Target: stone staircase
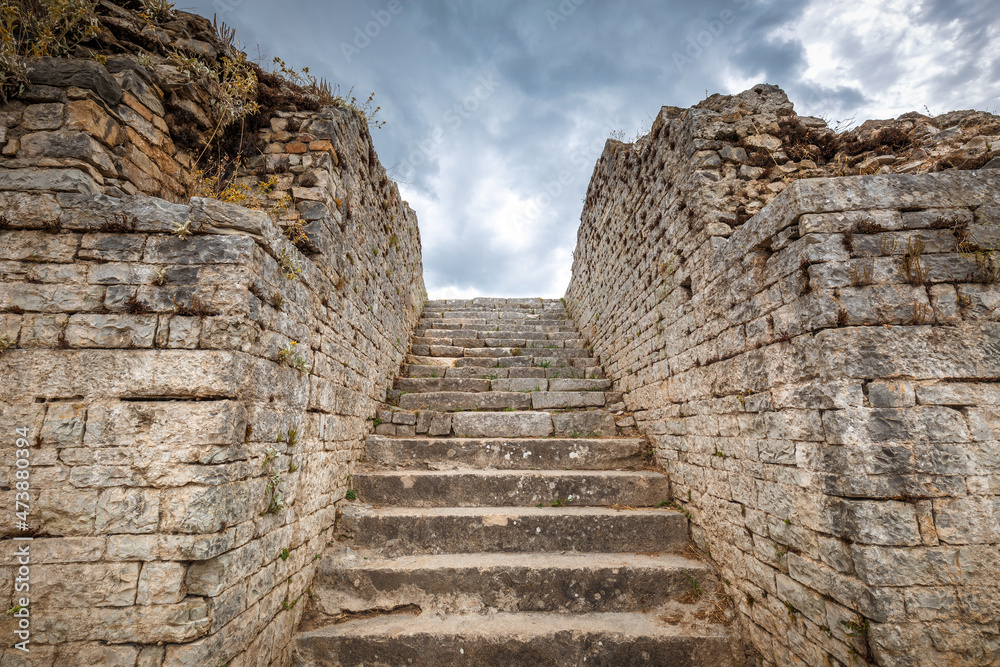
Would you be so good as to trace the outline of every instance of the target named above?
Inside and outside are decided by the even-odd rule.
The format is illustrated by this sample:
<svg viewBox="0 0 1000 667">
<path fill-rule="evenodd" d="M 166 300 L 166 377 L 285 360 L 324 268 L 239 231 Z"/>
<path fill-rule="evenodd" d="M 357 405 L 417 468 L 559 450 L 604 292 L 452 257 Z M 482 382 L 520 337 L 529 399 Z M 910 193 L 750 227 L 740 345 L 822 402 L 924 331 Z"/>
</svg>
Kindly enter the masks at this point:
<svg viewBox="0 0 1000 667">
<path fill-rule="evenodd" d="M 506 665 L 735 665 L 729 626 L 731 614 L 711 569 L 689 546 L 685 516 L 663 506 L 669 494 L 667 477 L 650 468 L 647 443 L 635 433 L 621 403 L 558 300 L 479 299 L 428 303 L 408 360 L 389 397 L 399 408 L 379 412 L 375 434 L 367 440 L 365 462 L 352 477 L 357 501 L 345 507 L 337 525 L 338 539 L 323 555 L 295 644 L 298 667 L 433 665 L 501 666 Z"/>
</svg>

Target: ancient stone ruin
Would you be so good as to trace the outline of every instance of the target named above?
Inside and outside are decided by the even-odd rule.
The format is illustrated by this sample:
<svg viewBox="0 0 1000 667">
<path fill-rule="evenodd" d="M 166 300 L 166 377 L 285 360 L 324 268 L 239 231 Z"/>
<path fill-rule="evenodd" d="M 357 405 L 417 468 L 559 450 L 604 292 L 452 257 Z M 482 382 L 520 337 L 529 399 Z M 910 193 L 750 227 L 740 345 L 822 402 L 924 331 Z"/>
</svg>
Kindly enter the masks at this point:
<svg viewBox="0 0 1000 667">
<path fill-rule="evenodd" d="M 226 28 L 180 11 L 156 18 L 107 1 L 99 3 L 99 30 L 69 54 L 32 61 L 0 112 L 0 493 L 10 509 L 0 527 L 0 580 L 8 609 L 0 621 L 0 665 L 174 667 L 443 665 L 984 666 L 1000 664 L 1000 166 L 1000 118 L 980 112 L 904 116 L 836 134 L 820 119 L 799 117 L 781 89 L 763 84 L 736 96 L 714 95 L 691 109 L 663 107 L 649 134 L 630 144 L 608 141 L 588 189 L 566 298 L 426 301 L 416 217 L 377 160 L 364 112 L 317 82 L 245 68 Z M 248 70 L 257 82 L 250 96 L 240 86 Z"/>
</svg>

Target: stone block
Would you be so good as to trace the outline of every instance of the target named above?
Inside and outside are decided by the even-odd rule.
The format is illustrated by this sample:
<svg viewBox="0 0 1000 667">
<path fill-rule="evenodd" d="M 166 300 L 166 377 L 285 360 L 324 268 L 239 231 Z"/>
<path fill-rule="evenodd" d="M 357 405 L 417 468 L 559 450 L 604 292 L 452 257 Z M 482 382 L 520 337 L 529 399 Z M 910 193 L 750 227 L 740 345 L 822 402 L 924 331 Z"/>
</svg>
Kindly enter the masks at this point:
<svg viewBox="0 0 1000 667">
<path fill-rule="evenodd" d="M 604 411 L 588 411 L 586 412 L 578 412 L 556 413 L 552 414 L 552 419 L 555 435 L 574 437 L 610 437 L 617 434 L 614 415 Z"/>
<path fill-rule="evenodd" d="M 156 315 L 78 314 L 71 317 L 66 328 L 65 338 L 67 346 L 75 348 L 147 348 L 152 347 L 157 321 Z"/>
<path fill-rule="evenodd" d="M 915 391 L 912 383 L 900 381 L 875 381 L 867 384 L 867 397 L 872 406 L 878 408 L 888 408 L 907 407 L 915 405 Z"/>
<path fill-rule="evenodd" d="M 159 507 L 160 503 L 158 491 L 149 489 L 109 488 L 101 491 L 97 504 L 95 530 L 103 534 L 116 533 L 152 533 L 156 531 L 160 519 Z"/>
<path fill-rule="evenodd" d="M 74 87 L 95 91 L 109 106 L 116 106 L 122 99 L 122 88 L 104 66 L 94 60 L 84 59 L 50 58 L 42 58 L 32 62 L 27 71 L 27 78 L 32 84 L 47 85 L 61 88 Z"/>
<path fill-rule="evenodd" d="M 256 572 L 262 565 L 261 541 L 255 540 L 246 545 L 207 561 L 195 563 L 188 570 L 185 582 L 190 594 L 215 597 L 241 580 Z"/>
<path fill-rule="evenodd" d="M 497 413 L 481 412 L 460 412 L 452 416 L 452 429 L 456 435 L 463 437 L 545 437 L 552 433 L 552 425 L 553 417 L 547 413 L 525 412 L 501 412 Z"/>
<path fill-rule="evenodd" d="M 160 506 L 160 530 L 192 534 L 217 532 L 228 526 L 240 523 L 258 515 L 263 508 L 265 500 L 264 489 L 267 483 L 263 478 L 213 486 L 190 486 L 162 491 Z"/>
<path fill-rule="evenodd" d="M 92 607 L 123 607 L 135 604 L 139 572 L 139 563 L 100 563 L 88 564 L 67 563 L 58 565 L 38 564 L 33 567 L 32 594 L 33 601 L 51 607 L 69 608 Z"/>
<path fill-rule="evenodd" d="M 117 177 L 117 171 L 111 157 L 98 142 L 85 132 L 66 131 L 37 132 L 24 135 L 21 140 L 20 158 L 49 158 L 82 160 L 96 167 L 104 177 Z"/>
<path fill-rule="evenodd" d="M 48 534 L 55 535 L 87 535 L 94 530 L 98 492 L 94 490 L 70 489 L 46 489 L 40 491 L 33 508 L 38 510 L 38 518 Z"/>
<path fill-rule="evenodd" d="M 37 231 L 0 231 L 0 259 L 7 260 L 38 262 L 72 262 L 79 242 L 79 236 L 72 234 L 54 234 Z"/>
<path fill-rule="evenodd" d="M 79 169 L 71 168 L 48 168 L 26 167 L 17 169 L 0 168 L 0 190 L 7 190 L 41 192 L 63 192 L 84 194 L 93 196 L 99 194 L 101 189 L 96 180 L 89 174 Z"/>
</svg>

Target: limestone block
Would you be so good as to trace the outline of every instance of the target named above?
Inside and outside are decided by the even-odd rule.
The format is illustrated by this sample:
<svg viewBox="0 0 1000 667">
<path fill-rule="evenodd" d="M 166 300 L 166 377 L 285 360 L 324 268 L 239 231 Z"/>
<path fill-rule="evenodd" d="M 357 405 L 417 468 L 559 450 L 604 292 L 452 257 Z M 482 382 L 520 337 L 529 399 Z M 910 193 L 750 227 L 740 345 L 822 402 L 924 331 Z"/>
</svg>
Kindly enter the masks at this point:
<svg viewBox="0 0 1000 667">
<path fill-rule="evenodd" d="M 56 565 L 40 564 L 31 569 L 37 578 L 32 581 L 33 600 L 50 607 L 106 607 L 111 606 L 124 607 L 134 604 L 139 576 L 139 563 L 104 563 L 86 564 L 66 563 Z"/>
<path fill-rule="evenodd" d="M 37 516 L 49 535 L 85 535 L 91 533 L 95 524 L 98 492 L 94 490 L 62 489 L 45 489 L 40 491 L 32 509 L 38 512 Z"/>
<path fill-rule="evenodd" d="M 173 604 L 181 602 L 185 598 L 186 590 L 184 581 L 186 570 L 185 566 L 179 563 L 163 562 L 148 562 L 143 564 L 137 587 L 136 604 L 142 605 L 159 604 Z"/>
<path fill-rule="evenodd" d="M 152 533 L 156 531 L 160 516 L 160 503 L 159 494 L 156 490 L 138 489 L 110 488 L 101 491 L 97 504 L 95 530 L 101 533 Z"/>
<path fill-rule="evenodd" d="M 80 238 L 75 234 L 53 234 L 36 231 L 0 231 L 0 259 L 37 262 L 69 262 L 73 260 Z"/>
<path fill-rule="evenodd" d="M 63 122 L 64 105 L 61 103 L 45 103 L 32 105 L 25 108 L 21 126 L 30 131 L 39 130 L 53 130 L 59 128 Z"/>
<path fill-rule="evenodd" d="M 14 169 L 0 169 L 0 190 L 12 190 L 46 192 L 60 192 L 79 193 L 93 196 L 99 194 L 100 187 L 95 179 L 89 174 L 78 169 L 70 168 L 45 168 L 27 167 Z M 7 142 L 10 147 L 12 142 Z"/>
<path fill-rule="evenodd" d="M 117 171 L 111 157 L 101 145 L 87 133 L 66 131 L 28 133 L 21 138 L 21 148 L 18 155 L 25 158 L 67 158 L 85 161 L 96 167 L 104 177 L 117 177 Z"/>
<path fill-rule="evenodd" d="M 253 541 L 249 544 L 207 561 L 196 563 L 189 568 L 185 582 L 191 594 L 213 597 L 217 596 L 237 582 L 257 571 L 261 564 L 262 553 L 260 541 Z"/>
<path fill-rule="evenodd" d="M 63 447 L 70 447 L 82 444 L 86 421 L 86 406 L 81 403 L 54 403 L 49 405 L 46 411 L 45 421 L 40 434 L 41 443 L 46 446 Z"/>
<path fill-rule="evenodd" d="M 116 80 L 110 75 L 105 67 L 96 61 L 86 59 L 42 58 L 32 62 L 27 72 L 28 80 L 35 84 L 48 85 L 63 88 L 71 86 L 92 90 L 111 106 L 117 105 L 122 99 L 122 89 Z"/>
<path fill-rule="evenodd" d="M 71 317 L 66 328 L 65 340 L 68 346 L 78 348 L 147 348 L 152 346 L 157 322 L 156 315 L 118 315 L 78 314 Z"/>
<path fill-rule="evenodd" d="M 40 635 L 50 637 L 57 641 L 104 641 L 114 643 L 134 642 L 144 644 L 154 644 L 158 642 L 186 642 L 205 634 L 209 624 L 206 600 L 198 598 L 192 598 L 174 605 L 133 606 L 118 608 L 53 608 L 39 618 L 35 627 Z"/>
<path fill-rule="evenodd" d="M 160 506 L 160 530 L 184 533 L 207 533 L 216 532 L 227 526 L 246 521 L 259 514 L 264 505 L 266 480 L 255 479 L 216 486 L 190 486 L 177 489 L 167 489 L 162 492 Z"/>
</svg>

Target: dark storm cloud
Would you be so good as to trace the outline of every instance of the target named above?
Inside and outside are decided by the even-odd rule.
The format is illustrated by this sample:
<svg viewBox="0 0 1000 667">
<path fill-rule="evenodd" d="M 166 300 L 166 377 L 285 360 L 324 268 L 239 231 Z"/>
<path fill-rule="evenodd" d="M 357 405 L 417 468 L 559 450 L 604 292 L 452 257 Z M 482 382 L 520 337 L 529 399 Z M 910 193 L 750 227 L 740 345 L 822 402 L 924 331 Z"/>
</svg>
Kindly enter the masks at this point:
<svg viewBox="0 0 1000 667">
<path fill-rule="evenodd" d="M 296 69 L 305 67 L 363 98 L 373 90 L 387 126 L 372 133 L 380 156 L 420 218 L 426 280 L 430 294 L 561 295 L 566 284 L 582 201 L 595 162 L 609 133 L 620 132 L 630 138 L 647 130 L 661 105 L 689 106 L 712 92 L 734 93 L 760 80 L 781 85 L 805 112 L 850 115 L 879 107 L 882 91 L 914 67 L 896 32 L 885 39 L 873 38 L 870 25 L 848 26 L 830 51 L 844 77 L 836 82 L 809 80 L 809 50 L 823 27 L 809 12 L 828 8 L 834 18 L 870 3 L 742 0 L 602 2 L 598 0 L 466 1 L 423 2 L 396 0 L 267 2 L 263 0 L 187 0 L 194 12 L 218 17 L 236 28 L 252 57 L 259 52 L 264 66 L 277 54 Z M 998 10 L 994 1 L 927 0 L 907 7 L 916 28 L 955 35 L 953 62 L 946 72 L 929 72 L 924 82 L 930 92 L 951 101 L 966 80 L 975 80 L 980 92 L 967 103 L 995 107 L 1000 56 L 995 49 Z M 914 99 L 896 113 L 920 107 L 924 99 Z"/>
</svg>

